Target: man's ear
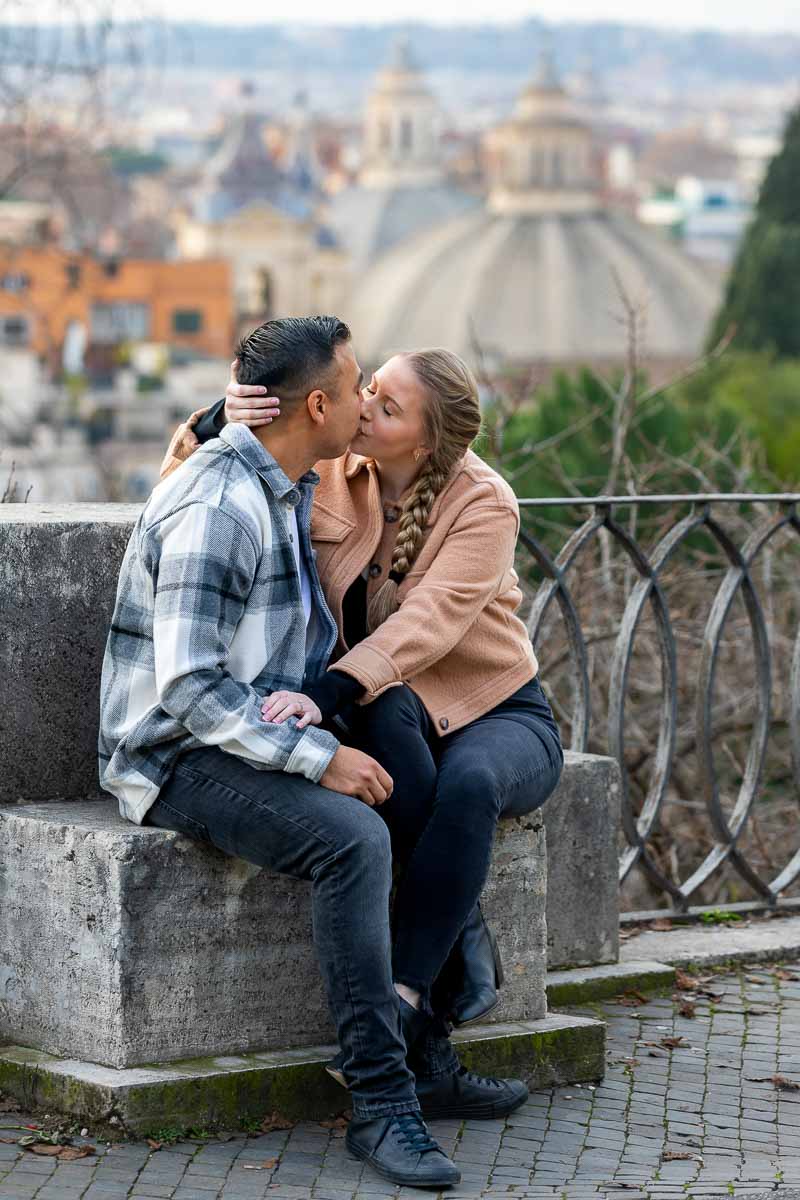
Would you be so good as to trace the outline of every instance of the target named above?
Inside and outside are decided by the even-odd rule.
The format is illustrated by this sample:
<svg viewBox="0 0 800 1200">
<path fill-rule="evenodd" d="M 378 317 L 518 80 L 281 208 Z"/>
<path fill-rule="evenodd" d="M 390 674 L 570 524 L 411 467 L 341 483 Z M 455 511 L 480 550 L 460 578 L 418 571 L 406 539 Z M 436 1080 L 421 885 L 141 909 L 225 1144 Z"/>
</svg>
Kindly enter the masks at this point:
<svg viewBox="0 0 800 1200">
<path fill-rule="evenodd" d="M 320 389 L 316 389 L 308 394 L 306 401 L 308 412 L 311 419 L 315 424 L 324 424 L 325 419 L 331 402 L 330 398 L 327 393 Z"/>
</svg>

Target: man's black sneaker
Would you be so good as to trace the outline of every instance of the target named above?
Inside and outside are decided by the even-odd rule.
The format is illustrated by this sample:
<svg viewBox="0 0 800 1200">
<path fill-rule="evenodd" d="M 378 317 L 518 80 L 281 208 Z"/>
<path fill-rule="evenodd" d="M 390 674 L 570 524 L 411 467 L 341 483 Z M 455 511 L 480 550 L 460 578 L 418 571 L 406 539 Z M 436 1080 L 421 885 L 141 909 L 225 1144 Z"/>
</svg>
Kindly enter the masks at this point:
<svg viewBox="0 0 800 1200">
<path fill-rule="evenodd" d="M 423 1115 L 428 1119 L 441 1118 L 465 1118 L 487 1119 L 505 1116 L 515 1110 L 527 1100 L 529 1094 L 527 1086 L 520 1080 L 482 1077 L 462 1067 L 453 1074 L 432 1080 L 416 1079 L 416 1094 L 421 1106 Z"/>
<path fill-rule="evenodd" d="M 418 1187 L 447 1187 L 460 1182 L 460 1172 L 433 1139 L 418 1111 L 364 1120 L 354 1118 L 348 1126 L 346 1137 L 347 1148 L 355 1157 L 367 1163 L 381 1176 L 397 1184 Z"/>
</svg>

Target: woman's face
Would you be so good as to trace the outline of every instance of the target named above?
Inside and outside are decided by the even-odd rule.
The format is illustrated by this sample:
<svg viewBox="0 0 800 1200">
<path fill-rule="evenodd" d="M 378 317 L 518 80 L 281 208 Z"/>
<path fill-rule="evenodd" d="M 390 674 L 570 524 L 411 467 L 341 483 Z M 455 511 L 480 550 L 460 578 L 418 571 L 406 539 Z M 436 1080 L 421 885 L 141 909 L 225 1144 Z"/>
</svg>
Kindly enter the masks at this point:
<svg viewBox="0 0 800 1200">
<path fill-rule="evenodd" d="M 353 452 L 376 459 L 380 463 L 398 462 L 412 459 L 416 449 L 425 450 L 423 413 L 426 400 L 424 389 L 405 357 L 398 355 L 390 359 L 374 373 L 362 391 L 361 415 L 359 428 L 350 446 Z"/>
</svg>

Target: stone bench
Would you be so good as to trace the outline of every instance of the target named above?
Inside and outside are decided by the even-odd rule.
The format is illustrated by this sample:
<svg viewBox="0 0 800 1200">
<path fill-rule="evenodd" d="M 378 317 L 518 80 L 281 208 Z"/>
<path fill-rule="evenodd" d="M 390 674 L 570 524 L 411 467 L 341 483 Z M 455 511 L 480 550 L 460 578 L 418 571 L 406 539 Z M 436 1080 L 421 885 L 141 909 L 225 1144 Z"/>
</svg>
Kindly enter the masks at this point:
<svg viewBox="0 0 800 1200">
<path fill-rule="evenodd" d="M 134 825 L 118 816 L 115 802 L 96 801 L 0 808 L 0 1039 L 117 1068 L 202 1056 L 304 1047 L 335 1041 L 312 942 L 310 885 L 257 867 L 169 831 Z M 545 1016 L 545 916 L 546 862 L 541 815 L 504 822 L 497 840 L 484 905 L 503 948 L 507 979 L 494 1021 L 534 1020 Z"/>
<path fill-rule="evenodd" d="M 0 729 L 0 1041 L 0 1086 L 27 1101 L 46 1100 L 87 1117 L 110 1109 L 139 1124 L 174 1103 L 203 1122 L 220 1113 L 222 1101 L 257 1112 L 271 1094 L 276 1070 L 296 1069 L 298 1054 L 314 1064 L 333 1035 L 311 940 L 310 888 L 166 831 L 127 823 L 97 785 L 96 742 L 100 667 L 122 554 L 138 510 L 135 506 L 0 506 L 0 607 L 4 621 L 0 665 L 6 696 Z M 603 1026 L 585 1018 L 547 1016 L 546 968 L 617 961 L 617 839 L 620 793 L 618 768 L 612 759 L 569 753 L 561 784 L 541 810 L 519 820 L 500 822 L 483 903 L 497 935 L 507 973 L 501 1003 L 481 1029 L 464 1035 L 465 1061 L 489 1069 L 500 1037 L 507 1039 L 502 1059 L 535 1085 L 600 1076 L 603 1069 Z M 227 1070 L 248 1076 L 238 1091 L 214 1092 L 215 1081 Z M 189 1081 L 179 1105 L 176 1078 Z"/>
</svg>

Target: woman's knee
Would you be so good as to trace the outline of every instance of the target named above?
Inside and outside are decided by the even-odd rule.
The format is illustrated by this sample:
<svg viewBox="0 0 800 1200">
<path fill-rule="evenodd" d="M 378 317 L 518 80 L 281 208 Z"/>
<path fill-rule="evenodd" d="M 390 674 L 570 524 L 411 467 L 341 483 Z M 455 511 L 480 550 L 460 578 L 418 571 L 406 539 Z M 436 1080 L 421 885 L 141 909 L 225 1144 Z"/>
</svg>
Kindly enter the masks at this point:
<svg viewBox="0 0 800 1200">
<path fill-rule="evenodd" d="M 448 766 L 440 770 L 434 809 L 440 814 L 462 818 L 466 821 L 475 821 L 482 817 L 489 821 L 495 821 L 502 810 L 503 790 L 500 774 L 494 767 L 490 759 L 486 758 L 481 760 L 462 763 L 456 767 Z"/>
</svg>

